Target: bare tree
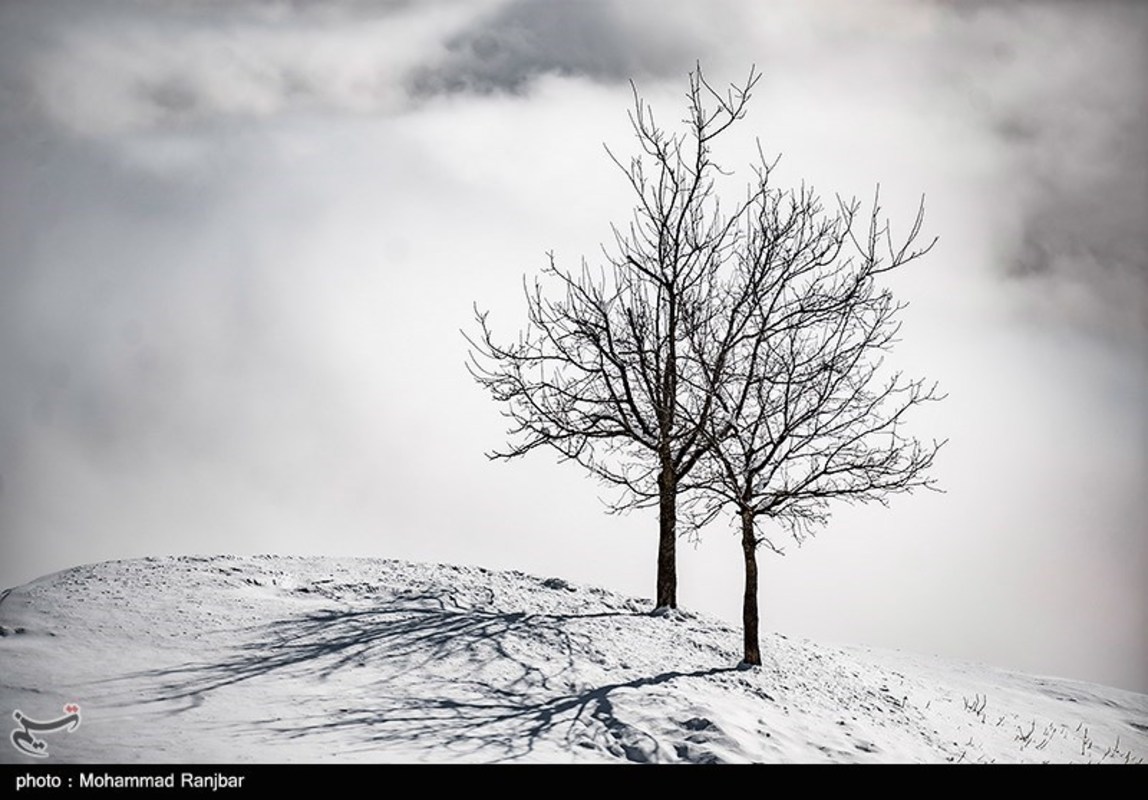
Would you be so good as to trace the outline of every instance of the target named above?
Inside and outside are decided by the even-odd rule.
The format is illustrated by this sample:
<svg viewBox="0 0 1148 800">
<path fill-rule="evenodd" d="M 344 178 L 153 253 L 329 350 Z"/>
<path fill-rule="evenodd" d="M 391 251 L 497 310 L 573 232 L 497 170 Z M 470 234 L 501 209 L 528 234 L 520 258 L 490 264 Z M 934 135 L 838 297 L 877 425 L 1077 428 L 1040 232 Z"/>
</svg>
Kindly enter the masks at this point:
<svg viewBox="0 0 1148 800">
<path fill-rule="evenodd" d="M 710 447 L 696 477 L 708 492 L 710 514 L 731 506 L 740 522 L 745 575 L 743 614 L 745 663 L 759 665 L 757 547 L 782 550 L 757 529 L 762 518 L 778 524 L 799 541 L 828 520 L 831 503 L 886 503 L 890 495 L 935 485 L 928 471 L 944 442 L 922 443 L 905 432 L 904 421 L 913 408 L 942 398 L 935 386 L 884 368 L 884 356 L 897 341 L 902 305 L 880 282 L 882 276 L 923 256 L 936 242 L 916 248 L 923 221 L 923 201 L 905 239 L 896 245 L 887 222 L 881 224 L 878 192 L 867 225 L 858 231 L 859 202 L 838 200 L 830 213 L 810 188 L 782 191 L 769 187 L 769 167 L 759 171 L 761 190 L 754 195 L 739 243 L 735 279 L 724 287 L 726 303 L 753 308 L 720 369 L 710 369 L 712 362 L 700 361 L 696 373 L 704 376 L 715 407 L 705 420 Z M 693 332 L 702 339 L 711 334 L 701 326 Z"/>
<path fill-rule="evenodd" d="M 656 606 L 676 607 L 676 541 L 680 530 L 697 527 L 704 515 L 685 492 L 688 479 L 709 447 L 715 388 L 720 383 L 747 313 L 736 313 L 737 304 L 715 304 L 714 298 L 725 297 L 731 261 L 744 227 L 739 220 L 760 198 L 752 184 L 729 215 L 722 212 L 716 182 L 724 174 L 712 155 L 713 142 L 743 116 L 758 74 L 752 69 L 744 83 L 717 92 L 697 69 L 690 74 L 683 133 L 672 133 L 660 126 L 636 90 L 630 119 L 639 147 L 636 156 L 624 162 L 606 150 L 625 176 L 637 199 L 632 218 L 626 226 L 613 226 L 613 248 L 604 248 L 605 266 L 571 271 L 557 266 L 552 253 L 542 278 L 524 286 L 528 323 L 515 342 L 497 343 L 486 314 L 476 309 L 477 335 L 467 337 L 471 347 L 470 372 L 504 407 L 511 424 L 508 447 L 488 455 L 499 460 L 518 457 L 539 448 L 551 448 L 622 491 L 611 506 L 614 511 L 657 505 L 659 512 Z"/>
</svg>

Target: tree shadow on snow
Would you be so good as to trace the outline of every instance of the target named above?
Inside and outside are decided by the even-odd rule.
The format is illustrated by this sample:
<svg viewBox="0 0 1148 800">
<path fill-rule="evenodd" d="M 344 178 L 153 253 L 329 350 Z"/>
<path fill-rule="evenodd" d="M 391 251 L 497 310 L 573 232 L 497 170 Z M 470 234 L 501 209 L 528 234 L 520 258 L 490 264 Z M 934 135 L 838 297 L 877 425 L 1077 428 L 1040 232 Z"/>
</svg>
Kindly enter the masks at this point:
<svg viewBox="0 0 1148 800">
<path fill-rule="evenodd" d="M 621 665 L 606 662 L 595 645 L 604 635 L 626 636 L 626 629 L 650 621 L 649 615 L 621 612 L 574 614 L 532 614 L 499 612 L 451 605 L 436 595 L 409 593 L 382 607 L 320 610 L 246 630 L 246 641 L 220 659 L 146 671 L 131 677 L 142 682 L 150 702 L 184 701 L 173 713 L 199 708 L 213 693 L 253 681 L 273 688 L 266 680 L 301 679 L 289 686 L 308 686 L 307 698 L 296 704 L 286 697 L 275 718 L 258 723 L 268 731 L 288 738 L 333 736 L 341 752 L 357 749 L 385 753 L 389 744 L 406 753 L 423 749 L 431 759 L 445 748 L 456 757 L 497 761 L 530 755 L 541 741 L 557 739 L 561 750 L 602 750 L 631 761 L 661 760 L 665 753 L 651 735 L 620 720 L 613 709 L 620 692 L 648 689 L 679 679 L 698 678 L 734 671 L 734 667 L 666 672 L 592 684 L 575 666 L 595 663 L 616 677 Z M 329 694 L 313 692 L 313 686 L 339 675 Z"/>
</svg>

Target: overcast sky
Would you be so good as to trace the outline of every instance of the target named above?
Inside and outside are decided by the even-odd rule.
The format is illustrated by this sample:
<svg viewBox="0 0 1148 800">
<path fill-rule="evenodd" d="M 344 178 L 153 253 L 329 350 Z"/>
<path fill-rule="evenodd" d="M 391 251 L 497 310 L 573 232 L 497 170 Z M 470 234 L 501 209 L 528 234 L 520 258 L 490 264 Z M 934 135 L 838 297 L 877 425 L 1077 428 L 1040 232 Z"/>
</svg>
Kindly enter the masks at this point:
<svg viewBox="0 0 1148 800">
<path fill-rule="evenodd" d="M 755 63 L 763 75 L 746 120 L 717 157 L 744 176 L 754 137 L 780 161 L 778 179 L 869 199 L 877 182 L 896 231 L 925 194 L 935 250 L 894 283 L 908 307 L 897 364 L 939 382 L 950 398 L 916 419 L 921 434 L 949 439 L 935 470 L 946 494 L 898 496 L 887 509 L 841 510 L 814 540 L 782 557 L 761 554 L 763 625 L 793 636 L 935 653 L 1148 691 L 1148 248 L 1143 221 L 1148 217 L 1148 6 L 1137 2 L 691 2 L 592 0 L 3 0 L 0 16 L 0 587 L 89 561 L 172 553 L 326 553 L 468 563 L 562 577 L 652 597 L 657 513 L 606 516 L 602 487 L 543 451 L 513 464 L 487 462 L 482 453 L 504 443 L 504 419 L 463 368 L 473 303 L 490 310 L 494 330 L 512 336 L 522 323 L 521 280 L 541 268 L 550 249 L 562 264 L 598 259 L 611 222 L 626 221 L 633 198 L 601 145 L 629 154 L 630 78 L 667 123 L 680 118 L 686 74 L 698 59 L 715 83 L 741 80 Z M 734 529 L 723 519 L 680 552 L 680 604 L 739 620 L 741 555 Z"/>
</svg>

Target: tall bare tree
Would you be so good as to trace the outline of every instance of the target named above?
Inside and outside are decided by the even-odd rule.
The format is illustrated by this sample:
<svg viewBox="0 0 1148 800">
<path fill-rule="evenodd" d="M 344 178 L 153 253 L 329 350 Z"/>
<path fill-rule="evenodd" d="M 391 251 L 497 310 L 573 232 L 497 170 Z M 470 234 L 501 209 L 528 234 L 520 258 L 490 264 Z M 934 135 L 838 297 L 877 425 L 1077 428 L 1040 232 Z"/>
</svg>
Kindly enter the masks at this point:
<svg viewBox="0 0 1148 800">
<path fill-rule="evenodd" d="M 677 606 L 676 543 L 680 531 L 699 525 L 704 512 L 687 493 L 689 477 L 709 447 L 715 385 L 719 385 L 748 314 L 744 305 L 714 303 L 715 298 L 727 298 L 731 255 L 738 250 L 744 212 L 760 200 L 761 187 L 751 185 L 728 215 L 721 209 L 717 181 L 725 174 L 714 159 L 713 142 L 742 117 L 759 76 L 752 69 L 743 84 L 716 91 L 698 69 L 690 74 L 683 131 L 674 133 L 661 126 L 636 90 L 630 118 L 639 152 L 625 161 L 606 150 L 628 181 L 637 202 L 630 222 L 613 228 L 613 248 L 604 248 L 606 265 L 572 271 L 556 265 L 552 254 L 541 278 L 524 286 L 528 324 L 515 341 L 499 342 L 492 333 L 487 314 L 476 310 L 477 333 L 471 337 L 470 372 L 502 405 L 512 424 L 507 447 L 489 455 L 509 460 L 539 448 L 550 448 L 621 490 L 612 508 L 618 510 L 657 505 L 659 512 L 656 606 Z"/>
<path fill-rule="evenodd" d="M 709 495 L 709 513 L 730 506 L 740 522 L 745 578 L 743 604 L 744 662 L 760 665 L 757 550 L 760 545 L 782 552 L 758 527 L 763 520 L 778 524 L 799 540 L 827 521 L 832 503 L 886 503 L 890 495 L 935 485 L 928 472 L 943 442 L 923 443 L 907 433 L 903 424 L 913 408 L 942 398 L 935 386 L 885 368 L 884 358 L 898 339 L 900 303 L 881 282 L 883 276 L 927 254 L 936 240 L 917 248 L 924 215 L 923 202 L 905 238 L 895 245 L 888 223 L 880 221 L 879 193 L 875 198 L 868 222 L 858 225 L 860 203 L 838 199 L 829 212 L 810 188 L 783 191 L 769 187 L 769 168 L 760 171 L 762 190 L 755 195 L 739 243 L 734 280 L 723 287 L 727 297 L 753 311 L 719 370 L 703 360 L 697 365 L 715 405 L 705 421 L 710 447 L 696 477 Z M 702 339 L 711 335 L 701 326 L 693 332 Z"/>
</svg>

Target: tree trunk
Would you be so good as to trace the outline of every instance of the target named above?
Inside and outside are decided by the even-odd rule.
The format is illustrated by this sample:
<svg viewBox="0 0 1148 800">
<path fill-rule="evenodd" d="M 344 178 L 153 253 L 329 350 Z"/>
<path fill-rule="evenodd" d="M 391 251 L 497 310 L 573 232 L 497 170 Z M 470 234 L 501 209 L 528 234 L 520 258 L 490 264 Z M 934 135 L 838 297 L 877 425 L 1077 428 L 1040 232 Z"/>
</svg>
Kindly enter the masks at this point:
<svg viewBox="0 0 1148 800">
<path fill-rule="evenodd" d="M 754 513 L 743 510 L 741 514 L 742 530 L 742 545 L 745 568 L 745 588 L 743 601 L 744 663 L 752 665 L 761 665 L 758 629 L 759 625 L 758 612 L 758 575 L 756 559 L 756 537 L 754 531 Z"/>
<path fill-rule="evenodd" d="M 670 467 L 664 467 L 659 477 L 659 536 L 656 601 L 656 607 L 676 608 L 676 503 L 677 481 Z"/>
</svg>

